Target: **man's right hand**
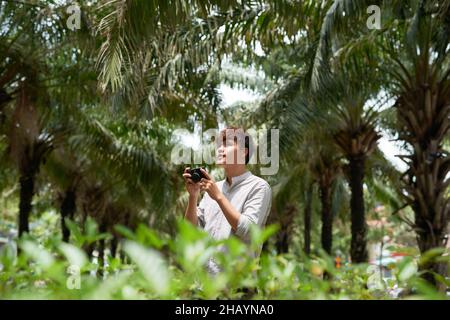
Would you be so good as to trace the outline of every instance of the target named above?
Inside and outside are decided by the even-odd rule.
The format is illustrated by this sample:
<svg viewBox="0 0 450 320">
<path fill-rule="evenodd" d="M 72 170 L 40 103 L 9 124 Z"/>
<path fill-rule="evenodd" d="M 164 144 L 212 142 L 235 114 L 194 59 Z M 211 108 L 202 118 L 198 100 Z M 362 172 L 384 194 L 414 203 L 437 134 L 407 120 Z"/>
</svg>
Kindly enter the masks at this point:
<svg viewBox="0 0 450 320">
<path fill-rule="evenodd" d="M 198 197 L 198 196 L 200 192 L 200 183 L 194 183 L 191 178 L 191 174 L 189 173 L 190 167 L 186 167 L 183 174 L 183 177 L 185 181 L 185 185 L 188 192 L 191 197 Z"/>
</svg>

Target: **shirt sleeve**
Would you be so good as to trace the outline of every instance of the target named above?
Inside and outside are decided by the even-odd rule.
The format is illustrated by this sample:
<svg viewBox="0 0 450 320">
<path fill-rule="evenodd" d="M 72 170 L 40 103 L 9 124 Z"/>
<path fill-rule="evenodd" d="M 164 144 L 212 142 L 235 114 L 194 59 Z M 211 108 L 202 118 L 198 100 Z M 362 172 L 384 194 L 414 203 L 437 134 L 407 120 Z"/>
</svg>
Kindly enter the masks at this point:
<svg viewBox="0 0 450 320">
<path fill-rule="evenodd" d="M 247 199 L 244 204 L 242 212 L 239 218 L 237 228 L 235 234 L 244 240 L 249 240 L 249 236 L 250 226 L 253 224 L 263 227 L 267 219 L 268 215 L 270 211 L 271 201 L 271 188 L 267 183 L 263 183 L 258 186 L 251 191 Z"/>
</svg>

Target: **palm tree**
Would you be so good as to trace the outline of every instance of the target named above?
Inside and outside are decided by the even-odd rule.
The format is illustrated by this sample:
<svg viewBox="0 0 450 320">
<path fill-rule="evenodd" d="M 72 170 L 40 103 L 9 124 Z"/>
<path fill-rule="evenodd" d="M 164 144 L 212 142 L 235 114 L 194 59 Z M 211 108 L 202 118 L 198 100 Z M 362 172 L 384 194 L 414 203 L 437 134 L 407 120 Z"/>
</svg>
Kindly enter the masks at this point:
<svg viewBox="0 0 450 320">
<path fill-rule="evenodd" d="M 314 162 L 312 165 L 312 172 L 315 177 L 318 184 L 321 207 L 321 216 L 322 226 L 321 239 L 322 247 L 327 254 L 332 254 L 333 226 L 333 221 L 334 219 L 332 209 L 332 194 L 336 179 L 340 173 L 341 167 L 339 157 L 335 152 L 320 145 L 316 154 Z"/>
<path fill-rule="evenodd" d="M 20 176 L 19 180 L 20 186 L 19 221 L 19 236 L 25 232 L 29 232 L 28 219 L 32 208 L 31 204 L 35 189 L 35 179 L 42 161 L 46 155 L 51 149 L 51 140 L 46 137 L 39 136 L 39 125 L 34 103 L 33 102 L 36 98 L 35 94 L 29 91 L 31 84 L 25 82 L 20 85 L 21 87 L 16 99 L 17 101 L 12 120 L 13 127 L 11 129 L 9 138 L 11 154 L 17 165 Z"/>
<path fill-rule="evenodd" d="M 192 0 L 182 5 L 178 2 L 156 1 L 157 2 L 111 1 L 105 2 L 99 15 L 98 31 L 104 40 L 99 51 L 97 67 L 100 73 L 100 83 L 102 90 L 112 97 L 111 102 L 114 106 L 133 110 L 135 116 L 143 115 L 149 118 L 160 114 L 179 123 L 185 123 L 189 116 L 195 115 L 209 126 L 217 125 L 216 118 L 211 116 L 217 109 L 219 102 L 217 91 L 217 82 L 208 73 L 218 60 L 214 55 L 221 46 L 220 39 L 216 37 L 216 32 L 224 19 L 222 12 L 227 10 L 234 2 Z"/>
<path fill-rule="evenodd" d="M 329 14 L 334 14 L 337 4 L 332 1 L 326 1 L 320 5 L 310 2 L 306 2 L 296 8 L 317 17 L 314 21 L 307 20 L 294 26 L 282 23 L 278 20 L 283 13 L 276 14 L 269 9 L 260 13 L 272 26 L 276 35 L 277 31 L 290 39 L 290 44 L 273 43 L 264 38 L 263 27 L 248 23 L 240 30 L 241 21 L 234 22 L 241 33 L 237 32 L 234 35 L 252 31 L 267 51 L 272 50 L 268 57 L 258 58 L 252 57 L 256 64 L 261 64 L 270 77 L 284 81 L 268 94 L 255 114 L 254 119 L 262 116 L 266 119 L 271 119 L 271 124 L 281 127 L 287 134 L 281 137 L 281 145 L 295 145 L 295 137 L 304 134 L 304 128 L 308 126 L 317 126 L 328 129 L 328 139 L 339 147 L 335 154 L 342 153 L 348 161 L 348 174 L 351 192 L 352 224 L 352 260 L 356 262 L 367 262 L 365 214 L 363 191 L 363 183 L 365 171 L 365 161 L 374 149 L 379 136 L 375 128 L 377 114 L 373 108 L 367 108 L 366 103 L 377 92 L 379 81 L 367 84 L 364 89 L 360 84 L 361 73 L 351 82 L 342 75 L 342 79 L 329 80 L 348 69 L 347 75 L 361 70 L 348 64 L 343 67 L 322 68 L 320 73 L 317 72 L 317 65 L 322 65 L 325 60 L 328 27 L 327 23 L 330 19 Z M 317 160 L 316 175 L 321 187 L 324 221 L 329 221 L 330 192 L 335 176 L 335 170 L 337 166 L 333 166 L 329 153 L 325 152 Z M 331 250 L 330 237 L 331 223 L 324 223 L 323 242 L 327 251 Z M 287 35 L 289 28 L 296 31 L 292 38 Z M 297 99 L 310 101 L 297 103 Z M 356 62 L 362 66 L 366 61 Z M 322 118 L 323 121 L 316 122 L 317 118 Z M 317 143 L 322 144 L 325 140 L 321 140 Z M 320 155 L 320 150 L 315 150 Z"/>
<path fill-rule="evenodd" d="M 35 189 L 35 178 L 39 170 L 40 164 L 45 156 L 51 148 L 51 143 L 46 136 L 40 135 L 41 125 L 37 109 L 37 106 L 39 82 L 35 70 L 25 65 L 21 69 L 17 69 L 12 76 L 12 71 L 7 70 L 4 79 L 8 78 L 4 84 L 6 88 L 11 82 L 12 86 L 17 88 L 13 91 L 4 89 L 4 91 L 11 91 L 8 94 L 11 100 L 3 109 L 7 119 L 4 128 L 8 127 L 7 132 L 9 144 L 9 152 L 19 172 L 20 192 L 19 217 L 19 235 L 29 231 L 28 226 L 28 217 L 31 211 L 31 203 Z M 21 81 L 16 80 L 21 76 L 25 78 Z"/>
<path fill-rule="evenodd" d="M 334 142 L 344 156 L 348 163 L 346 170 L 351 192 L 351 199 L 350 203 L 352 227 L 351 258 L 354 263 L 367 262 L 365 209 L 363 188 L 367 159 L 375 149 L 380 135 L 376 129 L 378 116 L 376 101 L 368 107 L 367 103 L 372 92 L 376 92 L 374 87 L 375 79 L 368 85 L 359 84 L 360 75 L 336 68 L 333 74 L 326 84 L 320 84 L 320 91 L 316 91 L 318 103 L 326 106 L 312 111 L 322 113 L 318 116 L 324 120 L 319 123 L 323 126 L 327 126 Z"/>
<path fill-rule="evenodd" d="M 302 175 L 306 188 L 304 189 L 305 195 L 304 201 L 305 217 L 305 251 L 308 252 L 308 241 L 309 235 L 306 234 L 308 227 L 312 202 L 312 192 L 315 184 L 318 188 L 318 195 L 320 204 L 321 230 L 321 241 L 322 249 L 331 256 L 333 247 L 333 227 L 334 221 L 339 212 L 346 208 L 343 204 L 345 201 L 345 194 L 341 192 L 345 187 L 343 186 L 344 182 L 341 178 L 342 174 L 342 156 L 339 150 L 335 145 L 326 129 L 318 127 L 310 126 L 311 122 L 306 122 L 302 131 L 302 138 L 303 144 L 299 146 L 293 146 L 293 148 L 298 148 L 297 158 L 302 158 L 306 166 L 306 170 Z"/>
<path fill-rule="evenodd" d="M 277 176 L 277 182 L 273 188 L 272 212 L 270 213 L 268 223 L 276 223 L 280 226 L 276 237 L 276 241 L 275 246 L 278 253 L 287 253 L 291 245 L 295 224 L 299 210 L 304 199 L 304 195 L 308 192 L 305 188 L 304 178 L 307 173 L 305 166 L 303 162 L 294 164 L 287 162 L 281 165 L 282 171 Z M 308 230 L 308 236 L 310 236 L 310 230 Z M 311 219 L 311 210 L 309 212 L 310 217 Z M 308 210 L 306 207 L 302 210 Z"/>
<path fill-rule="evenodd" d="M 19 235 L 29 231 L 28 218 L 32 209 L 31 203 L 36 188 L 35 180 L 42 163 L 53 148 L 54 136 L 45 129 L 45 112 L 51 104 L 50 91 L 56 82 L 60 87 L 62 79 L 67 82 L 68 76 L 64 67 L 72 64 L 73 56 L 66 56 L 61 49 L 73 39 L 65 31 L 65 20 L 59 15 L 53 15 L 49 18 L 42 13 L 44 8 L 42 4 L 2 2 L 0 6 L 0 20 L 2 27 L 0 34 L 0 53 L 1 57 L 0 72 L 0 85 L 2 114 L 7 118 L 1 129 L 7 133 L 9 146 L 8 150 L 20 175 Z M 57 12 L 62 7 L 54 7 Z M 72 41 L 70 49 L 75 45 Z"/>
<path fill-rule="evenodd" d="M 282 85 L 274 88 L 263 101 L 253 117 L 262 117 L 270 120 L 273 126 L 281 128 L 280 144 L 283 148 L 280 153 L 293 154 L 293 150 L 306 143 L 311 144 L 318 144 L 316 148 L 305 149 L 303 154 L 294 152 L 299 158 L 307 154 L 318 156 L 311 156 L 312 168 L 316 180 L 319 184 L 322 202 L 323 228 L 323 242 L 326 252 L 331 252 L 331 192 L 334 180 L 339 174 L 339 160 L 342 153 L 348 162 L 347 170 L 352 196 L 351 200 L 352 222 L 352 261 L 357 262 L 367 262 L 365 217 L 363 190 L 363 183 L 365 171 L 364 165 L 367 158 L 375 148 L 379 135 L 376 130 L 377 120 L 376 104 L 372 106 L 365 106 L 367 102 L 376 90 L 377 80 L 365 86 L 360 85 L 359 76 L 338 68 L 332 73 L 328 71 L 328 77 L 323 77 L 317 89 L 310 83 L 308 77 L 310 73 L 308 68 L 297 70 L 287 67 L 287 72 L 293 72 Z M 299 160 L 290 156 L 292 161 Z M 333 74 L 341 73 L 339 77 Z M 301 136 L 304 142 L 299 142 Z M 310 138 L 305 140 L 305 136 Z"/>
<path fill-rule="evenodd" d="M 402 194 L 415 213 L 415 230 L 420 251 L 424 253 L 431 249 L 445 247 L 445 235 L 447 231 L 450 203 L 446 194 L 450 181 L 448 177 L 450 156 L 443 143 L 449 130 L 450 96 L 448 40 L 450 30 L 448 17 L 450 8 L 450 2 L 426 0 L 408 3 L 393 1 L 378 1 L 383 14 L 383 29 L 371 31 L 365 28 L 360 28 L 355 32 L 355 23 L 363 23 L 366 15 L 365 10 L 373 1 L 347 1 L 334 1 L 324 24 L 321 40 L 321 49 L 317 54 L 316 75 L 322 74 L 320 65 L 328 63 L 331 56 L 331 44 L 333 44 L 334 59 L 353 61 L 370 61 L 371 74 L 383 72 L 390 77 L 384 84 L 384 89 L 396 101 L 394 105 L 397 116 L 397 136 L 406 143 L 408 155 L 402 157 L 408 167 L 402 179 L 403 185 Z M 444 276 L 447 272 L 442 264 L 431 261 L 421 265 L 426 280 L 437 285 L 433 272 Z M 352 25 L 345 23 L 341 17 L 345 10 L 345 21 L 351 21 Z"/>
<path fill-rule="evenodd" d="M 171 129 L 164 126 L 162 119 L 156 119 L 152 122 L 139 123 L 115 116 L 104 110 L 102 104 L 82 110 L 66 109 L 66 113 L 70 116 L 70 122 L 64 122 L 65 117 L 58 113 L 48 124 L 65 124 L 64 139 L 55 144 L 55 149 L 49 156 L 43 168 L 46 177 L 61 194 L 60 205 L 63 240 L 69 242 L 70 234 L 67 220 L 76 221 L 84 227 L 88 218 L 95 221 L 101 234 L 109 233 L 113 237 L 108 240 L 103 237 L 85 244 L 84 249 L 89 256 L 96 248 L 99 253 L 99 266 L 103 266 L 103 253 L 109 241 L 111 254 L 115 256 L 122 234 L 116 230 L 116 225 L 122 225 L 134 230 L 141 222 L 169 233 L 174 231 L 169 227 L 174 224 L 177 192 L 182 182 L 176 167 L 169 164 L 171 146 L 170 139 Z"/>
<path fill-rule="evenodd" d="M 36 188 L 35 179 L 39 169 L 46 158 L 51 158 L 46 167 L 47 174 L 59 187 L 61 194 L 61 207 L 63 235 L 66 240 L 69 235 L 63 218 L 73 216 L 77 210 L 77 202 L 83 203 L 86 182 L 96 186 L 98 176 L 92 173 L 108 163 L 110 170 L 104 173 L 105 179 L 112 178 L 108 183 L 102 183 L 102 193 L 117 191 L 121 196 L 119 203 L 132 194 L 142 196 L 142 204 L 151 204 L 155 212 L 161 212 L 160 208 L 170 203 L 167 199 L 173 195 L 170 185 L 177 181 L 169 170 L 152 150 L 158 147 L 153 139 L 147 141 L 147 134 L 157 137 L 163 133 L 148 127 L 148 123 L 136 119 L 138 109 L 146 104 L 141 102 L 126 112 L 128 117 L 122 117 L 119 122 L 113 123 L 105 116 L 107 107 L 102 102 L 112 102 L 113 108 L 128 106 L 119 98 L 128 92 L 126 88 L 112 97 L 100 97 L 96 89 L 97 84 L 93 56 L 97 49 L 95 36 L 87 31 L 86 24 L 103 18 L 103 10 L 96 11 L 89 7 L 83 8 L 83 18 L 91 18 L 91 21 L 84 21 L 82 31 L 70 33 L 65 27 L 64 15 L 52 15 L 51 26 L 47 28 L 48 21 L 41 22 L 46 17 L 40 15 L 41 5 L 1 3 L 2 23 L 6 26 L 2 31 L 1 53 L 3 60 L 0 71 L 1 105 L 7 120 L 4 128 L 9 137 L 10 151 L 16 160 L 20 174 L 21 192 L 19 234 L 28 231 L 28 222 L 33 194 Z M 192 113 L 202 114 L 201 108 L 210 108 L 220 101 L 213 82 L 204 86 L 207 72 L 199 72 L 188 84 L 195 86 L 194 90 L 185 90 L 187 83 L 180 80 L 177 85 L 184 93 L 180 94 L 167 90 L 161 92 L 162 102 L 152 106 L 175 123 L 185 123 Z M 159 65 L 149 71 L 159 74 L 170 68 L 166 58 L 171 47 L 161 48 L 154 52 Z M 156 41 L 177 45 L 181 40 L 161 32 L 154 36 Z M 96 120 L 88 121 L 80 115 L 79 110 L 91 113 Z M 128 189 L 118 189 L 114 184 L 125 180 Z M 107 206 L 124 207 L 116 204 L 117 199 L 107 200 Z M 205 120 L 216 123 L 210 112 L 205 112 Z M 104 126 L 104 121 L 113 126 L 114 133 Z M 163 188 L 163 196 L 157 196 L 158 188 Z M 171 74 L 171 81 L 176 81 L 178 77 Z M 100 212 L 90 212 L 97 216 L 102 216 Z M 107 175 L 115 172 L 114 178 Z M 57 11 L 65 7 L 54 7 Z M 179 108 L 179 104 L 185 104 L 184 108 Z M 168 77 L 160 76 L 165 82 Z M 83 151 L 87 156 L 80 158 Z M 93 160 L 97 162 L 97 166 L 92 165 Z M 138 181 L 133 181 L 132 177 L 137 177 Z M 119 214 L 120 210 L 110 210 Z"/>
</svg>

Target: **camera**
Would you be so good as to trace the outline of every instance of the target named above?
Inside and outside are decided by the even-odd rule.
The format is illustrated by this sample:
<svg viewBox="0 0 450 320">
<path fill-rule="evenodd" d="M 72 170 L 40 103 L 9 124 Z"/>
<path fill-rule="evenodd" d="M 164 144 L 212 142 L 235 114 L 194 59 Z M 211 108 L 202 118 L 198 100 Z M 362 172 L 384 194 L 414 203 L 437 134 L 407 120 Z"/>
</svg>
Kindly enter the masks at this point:
<svg viewBox="0 0 450 320">
<path fill-rule="evenodd" d="M 201 172 L 200 167 L 198 168 L 194 168 L 189 170 L 190 175 L 191 173 L 191 178 L 194 183 L 196 183 L 198 182 L 203 178 L 207 179 L 207 177 Z"/>
</svg>

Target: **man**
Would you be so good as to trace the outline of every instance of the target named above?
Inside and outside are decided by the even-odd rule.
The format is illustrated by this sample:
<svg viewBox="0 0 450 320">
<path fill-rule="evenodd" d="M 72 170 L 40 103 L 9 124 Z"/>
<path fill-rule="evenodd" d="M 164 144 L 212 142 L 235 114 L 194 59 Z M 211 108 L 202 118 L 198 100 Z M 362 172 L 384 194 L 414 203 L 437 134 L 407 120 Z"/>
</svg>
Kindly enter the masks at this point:
<svg viewBox="0 0 450 320">
<path fill-rule="evenodd" d="M 226 179 L 217 182 L 202 168 L 202 173 L 207 177 L 201 179 L 199 183 L 194 183 L 189 172 L 190 168 L 186 168 L 183 175 L 189 195 L 189 200 L 185 215 L 185 219 L 202 228 L 217 240 L 224 239 L 234 235 L 246 243 L 250 243 L 250 226 L 253 224 L 263 228 L 267 220 L 271 205 L 271 188 L 266 181 L 252 174 L 246 167 L 251 157 L 250 136 L 246 135 L 243 129 L 237 128 L 228 128 L 221 131 L 219 137 L 219 146 L 216 152 L 217 157 L 216 163 L 225 170 Z M 220 271 L 220 267 L 211 259 L 207 266 L 209 272 L 214 274 Z M 205 191 L 204 196 L 197 208 L 197 203 L 200 191 Z M 251 253 L 256 257 L 260 251 Z M 240 160 L 245 157 L 245 161 Z"/>
</svg>

